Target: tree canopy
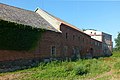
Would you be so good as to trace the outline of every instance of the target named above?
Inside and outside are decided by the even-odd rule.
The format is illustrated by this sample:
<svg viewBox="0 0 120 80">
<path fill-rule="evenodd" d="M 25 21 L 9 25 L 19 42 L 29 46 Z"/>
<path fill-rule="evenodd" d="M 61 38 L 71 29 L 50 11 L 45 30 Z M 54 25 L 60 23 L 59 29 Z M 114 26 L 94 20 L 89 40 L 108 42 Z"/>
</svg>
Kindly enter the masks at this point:
<svg viewBox="0 0 120 80">
<path fill-rule="evenodd" d="M 116 45 L 115 46 L 115 50 L 119 50 L 120 52 L 120 32 L 119 32 L 116 39 L 115 40 Z"/>
</svg>

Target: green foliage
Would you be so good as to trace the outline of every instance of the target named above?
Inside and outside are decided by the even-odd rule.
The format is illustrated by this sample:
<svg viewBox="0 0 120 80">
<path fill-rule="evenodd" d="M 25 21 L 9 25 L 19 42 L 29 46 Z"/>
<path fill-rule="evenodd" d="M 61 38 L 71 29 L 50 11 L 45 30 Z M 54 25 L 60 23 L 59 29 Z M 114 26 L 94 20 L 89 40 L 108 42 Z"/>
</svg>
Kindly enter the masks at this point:
<svg viewBox="0 0 120 80">
<path fill-rule="evenodd" d="M 110 69 L 108 65 L 102 61 L 97 59 L 90 59 L 86 60 L 81 60 L 74 62 L 66 62 L 68 61 L 63 62 L 59 61 L 55 61 L 47 63 L 42 62 L 42 63 L 39 64 L 39 66 L 28 70 L 30 71 L 28 72 L 32 72 L 33 73 L 29 75 L 29 78 L 32 79 L 52 79 L 52 80 L 56 79 L 60 79 L 64 80 L 65 78 L 70 79 L 76 79 L 76 77 L 80 77 L 84 78 L 86 77 L 98 75 L 98 74 L 109 71 Z M 24 78 L 27 79 L 28 79 L 28 77 Z"/>
<path fill-rule="evenodd" d="M 67 63 L 67 65 L 65 67 L 65 71 L 72 71 L 74 67 L 75 66 L 71 63 Z"/>
<path fill-rule="evenodd" d="M 68 80 L 79 79 L 83 78 L 83 79 L 87 78 L 91 78 L 91 77 L 95 76 L 104 72 L 106 72 L 110 70 L 109 66 L 105 63 L 107 62 L 104 62 L 104 58 L 103 60 L 99 59 L 88 59 L 86 60 L 80 60 L 72 62 L 64 61 L 66 62 L 58 61 L 54 61 L 47 63 L 42 62 L 38 64 L 38 66 L 33 68 L 20 71 L 19 73 L 21 73 L 24 75 L 20 78 L 18 79 L 21 80 L 42 80 L 40 79 L 45 80 L 50 80 L 48 79 L 55 80 L 57 79 L 62 80 L 66 80 L 64 79 Z"/>
<path fill-rule="evenodd" d="M 102 61 L 97 60 L 99 59 L 87 59 L 89 60 L 84 60 L 80 61 L 82 60 L 78 61 L 78 64 L 80 64 L 80 68 L 83 69 L 80 71 L 84 71 L 84 74 L 89 74 L 96 75 L 110 70 L 110 67 L 107 65 L 105 65 L 107 64 Z M 101 66 L 101 70 L 100 68 Z"/>
<path fill-rule="evenodd" d="M 34 49 L 37 44 L 38 40 L 39 38 L 40 40 L 41 35 L 44 31 L 45 30 L 35 28 L 28 26 L 20 24 L 19 24 L 12 22 L 11 22 L 0 20 L 0 49 L 3 50 L 24 50 L 26 51 Z"/>
<path fill-rule="evenodd" d="M 120 51 L 114 51 L 112 56 L 110 57 L 120 57 Z"/>
<path fill-rule="evenodd" d="M 120 70 L 120 62 L 118 62 L 114 64 L 114 68 L 118 70 Z"/>
<path fill-rule="evenodd" d="M 91 66 L 90 66 L 89 70 L 90 68 L 89 72 L 93 74 L 99 74 L 105 72 L 110 71 L 110 68 L 105 62 L 97 60 L 98 59 L 92 59 L 94 60 L 90 61 Z"/>
<path fill-rule="evenodd" d="M 120 55 L 119 52 L 114 52 L 112 56 L 110 57 L 105 57 L 97 59 L 85 59 L 72 62 L 73 61 L 68 62 L 68 61 L 61 62 L 63 61 L 55 61 L 47 63 L 42 62 L 36 67 L 24 70 L 13 72 L 8 74 L 8 75 L 13 74 L 17 75 L 17 74 L 21 76 L 16 77 L 16 80 L 93 80 L 91 79 L 100 80 L 110 80 L 111 78 L 111 76 L 109 76 L 112 74 L 112 76 L 118 76 L 118 78 L 117 79 L 112 77 L 112 79 L 117 80 L 119 80 L 120 70 L 120 57 L 119 59 Z M 4 74 L 0 74 L 0 76 L 5 75 L 6 77 L 6 73 Z M 110 72 L 110 75 L 108 73 Z M 112 72 L 111 71 L 112 69 Z"/>
<path fill-rule="evenodd" d="M 115 44 L 115 49 L 116 51 L 120 51 L 120 33 L 118 33 L 117 38 L 115 40 L 116 46 Z"/>
<path fill-rule="evenodd" d="M 75 75 L 83 75 L 88 73 L 88 68 L 84 65 L 79 65 L 74 68 Z"/>
</svg>

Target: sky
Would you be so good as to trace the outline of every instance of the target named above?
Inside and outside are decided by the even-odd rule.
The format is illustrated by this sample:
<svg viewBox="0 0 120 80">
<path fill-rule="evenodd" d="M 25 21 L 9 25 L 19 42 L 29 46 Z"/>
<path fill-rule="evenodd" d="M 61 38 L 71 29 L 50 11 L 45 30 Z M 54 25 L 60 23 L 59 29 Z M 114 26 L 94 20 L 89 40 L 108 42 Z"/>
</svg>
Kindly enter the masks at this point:
<svg viewBox="0 0 120 80">
<path fill-rule="evenodd" d="M 101 0 L 97 1 L 93 0 L 95 1 L 88 0 L 84 1 L 80 0 L 0 0 L 0 3 L 2 3 L 18 7 L 29 10 L 34 11 L 35 11 L 35 9 L 39 7 L 40 8 L 59 18 L 81 29 L 93 29 L 107 33 L 112 35 L 113 36 L 112 38 L 114 46 L 115 46 L 115 44 L 114 40 L 117 36 L 118 32 L 120 32 L 120 1 L 106 0 L 107 1 Z"/>
</svg>

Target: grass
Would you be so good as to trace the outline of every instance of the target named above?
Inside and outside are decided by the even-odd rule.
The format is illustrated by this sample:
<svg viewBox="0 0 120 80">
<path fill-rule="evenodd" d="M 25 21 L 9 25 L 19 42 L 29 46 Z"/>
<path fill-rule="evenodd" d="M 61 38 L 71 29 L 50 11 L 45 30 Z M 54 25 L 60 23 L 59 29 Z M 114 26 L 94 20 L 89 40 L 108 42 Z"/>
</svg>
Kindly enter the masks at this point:
<svg viewBox="0 0 120 80">
<path fill-rule="evenodd" d="M 110 57 L 101 58 L 97 59 L 89 59 L 74 61 L 75 62 L 69 61 L 71 62 L 65 61 L 55 61 L 47 63 L 44 63 L 42 62 L 36 67 L 31 68 L 23 70 L 19 70 L 14 72 L 2 73 L 0 75 L 0 79 L 5 77 L 6 75 L 10 76 L 8 75 L 13 75 L 16 77 L 12 77 L 11 80 L 13 79 L 18 80 L 71 80 L 76 79 L 74 80 L 81 79 L 79 80 L 89 79 L 104 80 L 108 80 L 112 79 L 119 80 L 120 76 L 119 77 L 120 73 L 120 53 L 118 52 L 114 52 L 112 56 Z M 109 72 L 112 70 L 112 71 L 110 74 Z M 106 74 L 107 73 L 109 74 Z"/>
</svg>

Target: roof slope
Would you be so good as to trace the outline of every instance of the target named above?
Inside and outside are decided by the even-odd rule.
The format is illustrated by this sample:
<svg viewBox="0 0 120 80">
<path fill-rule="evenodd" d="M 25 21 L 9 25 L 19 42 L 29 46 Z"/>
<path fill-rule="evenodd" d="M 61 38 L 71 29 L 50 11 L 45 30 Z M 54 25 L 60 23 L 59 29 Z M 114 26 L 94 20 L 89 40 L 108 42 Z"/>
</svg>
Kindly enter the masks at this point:
<svg viewBox="0 0 120 80">
<path fill-rule="evenodd" d="M 0 3 L 0 19 L 3 20 L 4 20 L 17 23 L 27 25 L 38 28 L 40 28 L 53 31 L 58 32 L 60 31 L 57 30 L 51 25 L 43 18 L 37 13 L 36 13 L 32 11 L 27 10 L 15 7 Z"/>
<path fill-rule="evenodd" d="M 80 29 L 62 20 L 60 18 L 58 18 L 39 8 L 38 8 L 35 10 L 36 13 L 40 14 L 44 19 L 46 19 L 50 24 L 53 25 L 53 27 L 55 27 L 56 29 L 59 29 L 58 26 L 60 27 L 60 24 L 64 24 L 78 31 L 82 32 L 83 33 L 87 35 L 86 33 L 83 32 L 82 30 L 80 30 Z M 52 21 L 54 19 L 55 22 L 54 23 L 49 20 L 51 18 Z M 54 23 L 60 23 L 56 25 L 54 25 Z M 47 16 L 47 18 L 43 16 Z M 57 27 L 57 28 L 56 27 Z"/>
</svg>

